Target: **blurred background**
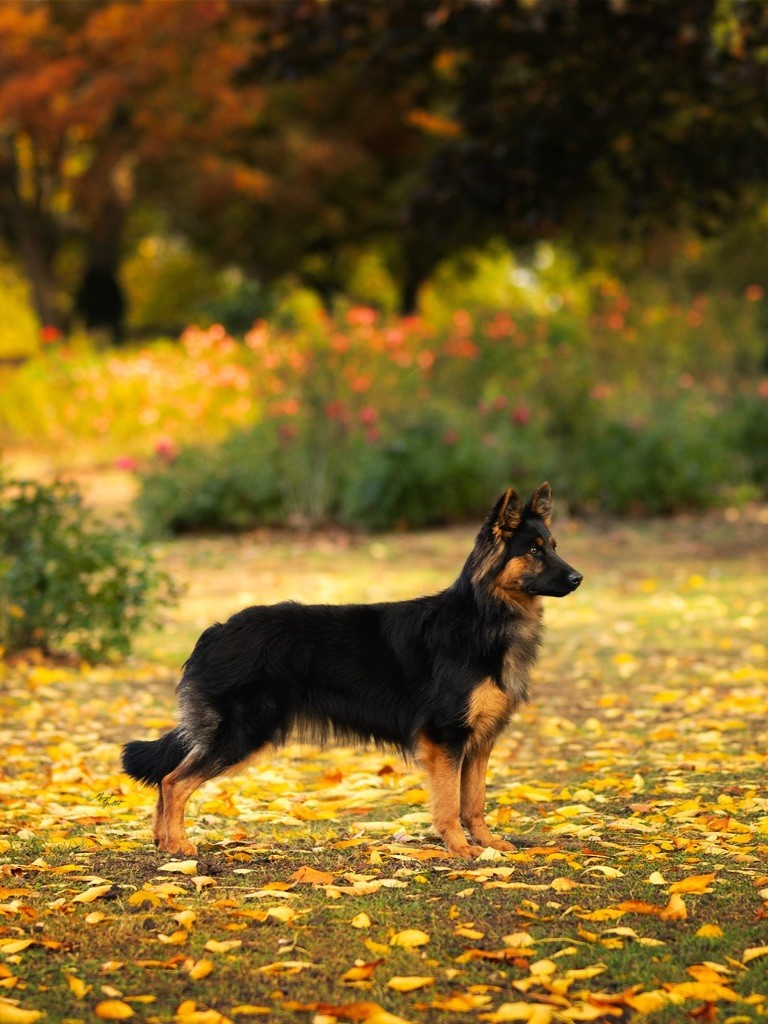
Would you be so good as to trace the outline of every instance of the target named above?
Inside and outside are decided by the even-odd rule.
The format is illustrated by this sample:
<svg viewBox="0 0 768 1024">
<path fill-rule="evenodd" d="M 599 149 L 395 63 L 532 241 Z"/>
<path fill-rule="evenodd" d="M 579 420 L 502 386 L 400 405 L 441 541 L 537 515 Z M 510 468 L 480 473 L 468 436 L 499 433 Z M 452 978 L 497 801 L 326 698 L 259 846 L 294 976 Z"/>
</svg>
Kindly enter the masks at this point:
<svg viewBox="0 0 768 1024">
<path fill-rule="evenodd" d="M 763 497 L 768 479 L 768 8 L 762 0 L 4 0 L 0 8 L 0 440 L 7 475 L 96 474 L 122 498 L 133 498 L 147 530 L 157 532 L 334 523 L 369 531 L 473 519 L 510 481 L 522 490 L 548 478 L 571 511 L 645 514 L 738 505 Z"/>
</svg>

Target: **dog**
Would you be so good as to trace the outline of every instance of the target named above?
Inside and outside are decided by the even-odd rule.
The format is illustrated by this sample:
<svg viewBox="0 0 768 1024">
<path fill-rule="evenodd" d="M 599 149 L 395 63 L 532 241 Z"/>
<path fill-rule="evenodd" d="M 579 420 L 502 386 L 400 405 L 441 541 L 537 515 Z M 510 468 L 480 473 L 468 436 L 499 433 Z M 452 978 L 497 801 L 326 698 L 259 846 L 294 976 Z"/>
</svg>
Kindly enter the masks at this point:
<svg viewBox="0 0 768 1024">
<path fill-rule="evenodd" d="M 258 754 L 263 755 L 294 737 L 311 742 L 364 743 L 393 747 L 424 769 L 431 784 L 433 824 L 451 855 L 464 858 L 476 857 L 486 846 L 507 852 L 515 846 L 492 835 L 484 819 L 487 762 L 494 743 L 519 705 L 528 699 L 530 671 L 536 659 L 542 636 L 541 597 L 569 595 L 584 577 L 559 556 L 551 533 L 552 489 L 544 482 L 525 504 L 511 487 L 501 496 L 484 523 L 457 581 L 437 595 L 377 604 L 308 605 L 292 602 L 247 608 L 203 631 L 185 665 L 178 689 L 179 725 L 158 740 L 129 742 L 123 749 L 123 767 L 130 777 L 160 789 L 154 819 L 155 845 L 166 854 L 192 856 L 197 852 L 184 833 L 184 810 L 189 797 L 205 780 L 240 770 Z"/>
</svg>

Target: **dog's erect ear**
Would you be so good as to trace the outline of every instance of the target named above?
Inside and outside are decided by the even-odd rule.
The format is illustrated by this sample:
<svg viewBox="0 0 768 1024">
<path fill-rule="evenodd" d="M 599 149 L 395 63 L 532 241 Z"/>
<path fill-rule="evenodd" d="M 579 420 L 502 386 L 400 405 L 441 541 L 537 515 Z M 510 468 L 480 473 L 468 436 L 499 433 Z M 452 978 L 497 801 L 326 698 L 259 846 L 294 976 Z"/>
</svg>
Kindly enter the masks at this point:
<svg viewBox="0 0 768 1024">
<path fill-rule="evenodd" d="M 553 503 L 553 496 L 551 486 L 546 482 L 540 485 L 530 499 L 529 506 L 532 514 L 541 518 L 546 526 L 550 526 Z"/>
<path fill-rule="evenodd" d="M 506 542 L 520 523 L 522 518 L 522 503 L 515 489 L 509 488 L 498 501 L 491 515 L 494 535 Z"/>
</svg>

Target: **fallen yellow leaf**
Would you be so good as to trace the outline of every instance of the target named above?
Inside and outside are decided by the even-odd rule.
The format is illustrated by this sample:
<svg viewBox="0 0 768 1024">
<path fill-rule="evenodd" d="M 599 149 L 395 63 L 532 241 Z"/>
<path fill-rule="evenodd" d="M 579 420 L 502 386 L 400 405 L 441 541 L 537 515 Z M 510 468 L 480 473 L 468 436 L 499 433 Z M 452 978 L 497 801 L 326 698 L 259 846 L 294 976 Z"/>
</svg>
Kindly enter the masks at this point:
<svg viewBox="0 0 768 1024">
<path fill-rule="evenodd" d="M 434 982 L 434 978 L 427 976 L 393 976 L 387 983 L 387 987 L 400 992 L 410 992 L 419 989 L 431 986 Z"/>
<path fill-rule="evenodd" d="M 126 1003 L 121 1000 L 112 999 L 99 1002 L 96 1006 L 94 1010 L 95 1015 L 101 1019 L 112 1020 L 126 1019 L 134 1015 L 133 1009 Z"/>
<path fill-rule="evenodd" d="M 430 940 L 430 936 L 426 933 L 417 929 L 407 929 L 395 934 L 390 940 L 390 944 L 407 948 L 412 948 L 427 944 Z"/>
<path fill-rule="evenodd" d="M 0 1001 L 0 1024 L 31 1024 L 39 1019 L 42 1015 L 41 1011 L 24 1009 L 12 1004 Z"/>
<path fill-rule="evenodd" d="M 648 1014 L 664 1007 L 669 1003 L 669 999 L 666 993 L 659 990 L 653 990 L 633 995 L 626 996 L 625 1001 L 628 1006 L 642 1014 Z"/>
<path fill-rule="evenodd" d="M 342 984 L 349 984 L 369 980 L 373 975 L 375 968 L 383 961 L 379 960 L 373 962 L 358 964 L 347 970 L 340 980 Z"/>
<path fill-rule="evenodd" d="M 196 874 L 197 870 L 197 860 L 188 860 L 186 861 L 173 861 L 159 867 L 157 870 L 175 873 L 180 873 L 191 876 Z"/>
<path fill-rule="evenodd" d="M 670 885 L 668 891 L 670 894 L 683 893 L 703 893 L 711 891 L 708 887 L 716 877 L 716 872 L 706 874 L 689 876 Z"/>
<path fill-rule="evenodd" d="M 721 927 L 715 924 L 704 924 L 695 933 L 696 937 L 715 938 L 722 937 L 724 933 Z"/>
<path fill-rule="evenodd" d="M 208 976 L 214 969 L 214 964 L 212 961 L 205 959 L 201 959 L 193 964 L 191 968 L 187 972 L 190 978 L 194 980 L 200 980 Z"/>
<path fill-rule="evenodd" d="M 78 999 L 82 999 L 91 990 L 92 986 L 88 985 L 81 979 L 73 975 L 67 974 L 65 976 L 68 985 L 73 994 Z"/>
<path fill-rule="evenodd" d="M 478 1016 L 480 1020 L 487 1021 L 491 1024 L 506 1024 L 506 1022 L 521 1021 L 531 1024 L 550 1024 L 553 1018 L 553 1011 L 551 1007 L 542 1004 L 515 1002 L 513 1003 L 502 1003 L 496 1011 Z"/>
<path fill-rule="evenodd" d="M 333 883 L 334 877 L 330 872 L 319 871 L 309 866 L 301 866 L 289 877 L 298 884 L 326 885 Z"/>
<path fill-rule="evenodd" d="M 362 912 L 354 917 L 350 922 L 351 926 L 360 929 L 368 929 L 371 925 L 371 919 L 366 913 Z"/>
<path fill-rule="evenodd" d="M 761 946 L 759 947 L 753 947 L 745 949 L 744 953 L 741 959 L 744 964 L 760 957 L 768 955 L 768 946 Z"/>
<path fill-rule="evenodd" d="M 210 940 L 205 944 L 204 949 L 211 952 L 224 953 L 238 947 L 242 946 L 242 940 Z"/>
<path fill-rule="evenodd" d="M 82 903 L 90 903 L 109 892 L 113 888 L 111 884 L 93 886 L 73 898 L 71 902 Z"/>
<path fill-rule="evenodd" d="M 732 990 L 721 984 L 713 982 L 698 982 L 684 982 L 671 986 L 668 991 L 671 998 L 675 1001 L 689 999 L 698 999 L 709 1002 L 725 1001 L 736 1002 L 742 1001 L 742 997 Z"/>
<path fill-rule="evenodd" d="M 659 914 L 660 920 L 682 920 L 687 919 L 688 915 L 686 906 L 681 896 L 677 894 L 672 894 L 668 904 Z"/>
<path fill-rule="evenodd" d="M 24 939 L 20 940 L 10 940 L 0 941 L 0 953 L 7 954 L 13 954 L 21 951 L 27 948 L 36 941 L 32 939 Z"/>
</svg>

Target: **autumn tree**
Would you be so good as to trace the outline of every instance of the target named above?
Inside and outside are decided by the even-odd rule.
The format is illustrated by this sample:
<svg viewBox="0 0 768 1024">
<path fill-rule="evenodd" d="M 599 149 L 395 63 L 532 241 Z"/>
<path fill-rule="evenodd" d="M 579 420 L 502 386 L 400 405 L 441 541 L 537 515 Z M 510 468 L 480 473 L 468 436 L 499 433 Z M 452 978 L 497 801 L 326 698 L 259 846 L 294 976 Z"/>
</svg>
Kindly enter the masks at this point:
<svg viewBox="0 0 768 1024">
<path fill-rule="evenodd" d="M 513 245 L 563 234 L 584 251 L 597 241 L 642 242 L 683 224 L 705 232 L 716 231 L 763 193 L 768 167 L 767 75 L 768 7 L 760 0 L 535 0 L 423 0 L 390 0 L 385 4 L 340 0 L 311 4 L 298 0 L 270 6 L 272 45 L 261 49 L 251 65 L 255 76 L 310 97 L 336 84 L 335 106 L 352 114 L 338 131 L 362 137 L 353 112 L 380 104 L 411 137 L 405 161 L 395 135 L 384 175 L 384 201 L 374 214 L 354 216 L 355 231 L 379 235 L 400 275 L 404 307 L 412 306 L 418 285 L 442 256 L 502 235 Z M 350 236 L 338 218 L 337 244 Z M 267 107 L 280 90 L 270 83 Z"/>
<path fill-rule="evenodd" d="M 291 271 L 329 296 L 343 285 L 345 260 L 364 247 L 377 246 L 399 283 L 403 308 L 413 308 L 419 286 L 442 257 L 500 235 L 514 246 L 546 236 L 566 236 L 587 252 L 596 240 L 641 242 L 678 224 L 712 232 L 763 193 L 768 167 L 767 75 L 768 7 L 760 0 L 421 0 L 280 0 L 6 0 L 0 12 L 0 226 L 32 283 L 37 312 L 44 323 L 64 325 L 71 311 L 61 294 L 78 290 L 70 268 L 80 266 L 80 308 L 86 319 L 102 315 L 89 304 L 88 291 L 119 296 L 117 275 L 128 214 L 138 203 L 162 209 L 168 225 L 198 242 L 219 264 L 237 264 L 266 284 Z"/>
<path fill-rule="evenodd" d="M 63 258 L 77 248 L 81 270 L 78 292 L 83 315 L 98 316 L 88 293 L 121 295 L 117 279 L 125 219 L 133 203 L 146 197 L 171 197 L 192 179 L 201 191 L 260 194 L 264 178 L 229 155 L 228 139 L 251 127 L 259 109 L 259 88 L 234 82 L 234 73 L 250 54 L 237 9 L 224 0 L 109 2 L 102 0 L 9 0 L 0 7 L 0 217 L 4 236 L 18 257 L 31 284 L 35 309 L 42 323 L 64 328 L 73 310 L 61 287 L 69 276 Z"/>
</svg>

